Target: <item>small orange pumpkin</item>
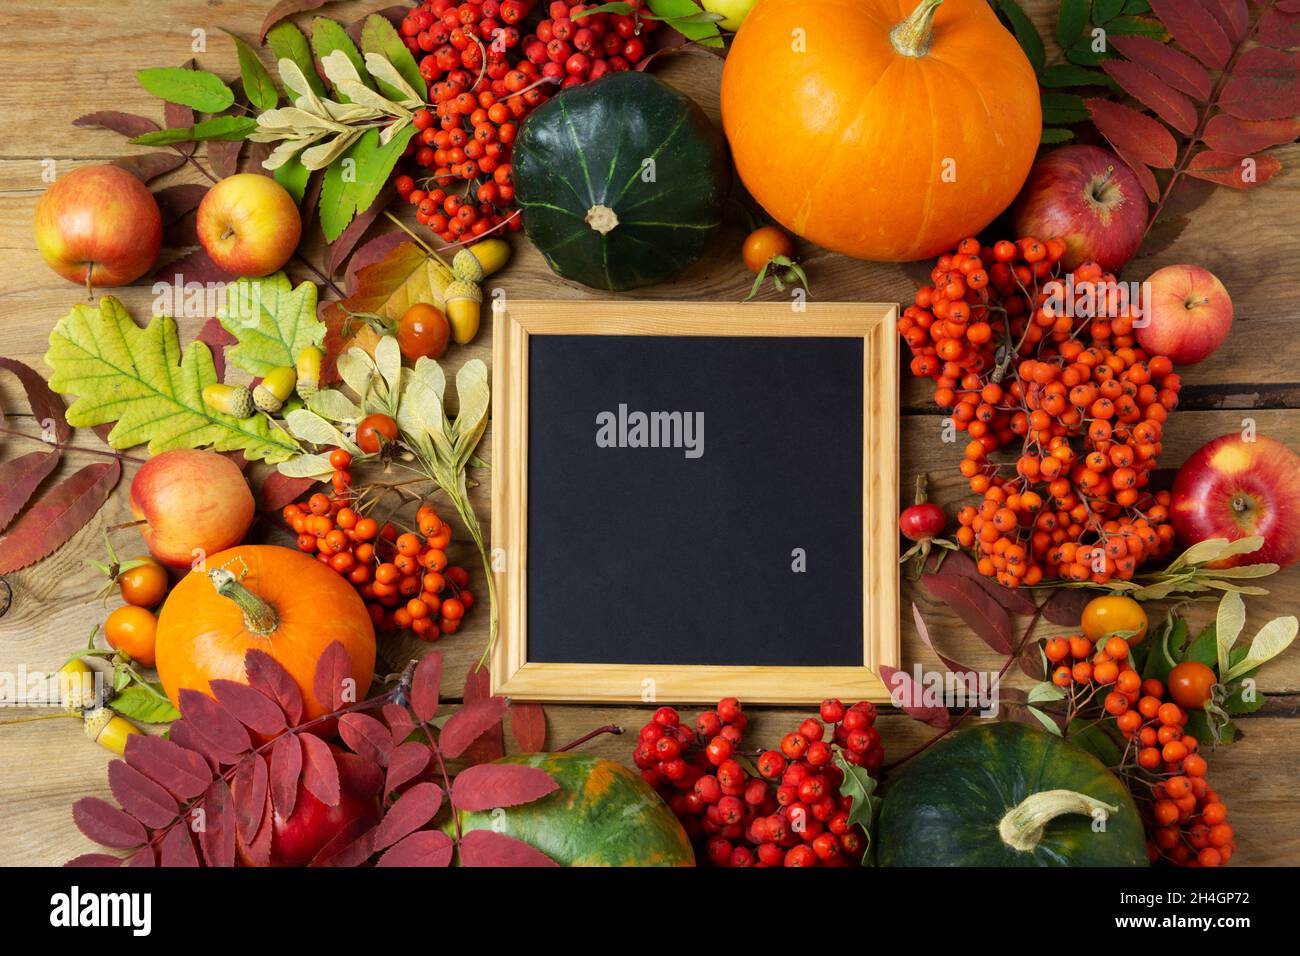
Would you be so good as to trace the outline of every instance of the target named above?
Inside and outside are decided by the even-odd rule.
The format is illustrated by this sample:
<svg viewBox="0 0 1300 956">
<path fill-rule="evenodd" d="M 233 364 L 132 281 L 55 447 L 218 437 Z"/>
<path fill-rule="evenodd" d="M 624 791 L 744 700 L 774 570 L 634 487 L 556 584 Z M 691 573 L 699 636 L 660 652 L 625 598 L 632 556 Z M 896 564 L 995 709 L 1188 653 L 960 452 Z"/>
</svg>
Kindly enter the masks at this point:
<svg viewBox="0 0 1300 956">
<path fill-rule="evenodd" d="M 180 690 L 188 688 L 210 693 L 209 680 L 224 679 L 245 682 L 244 657 L 251 647 L 267 652 L 292 675 L 304 697 L 304 717 L 311 720 L 329 710 L 314 696 L 313 683 L 316 665 L 327 646 L 339 640 L 350 657 L 358 701 L 364 697 L 372 681 L 376 650 L 373 624 L 359 595 L 343 578 L 314 558 L 281 546 L 238 546 L 207 558 L 207 572 L 191 571 L 173 588 L 159 615 L 156 644 L 156 667 L 171 702 L 177 703 Z"/>
<path fill-rule="evenodd" d="M 932 257 L 986 226 L 1012 202 L 1029 172 L 1040 138 L 1041 114 L 1037 81 L 1027 57 L 983 0 L 759 0 L 739 31 L 725 61 L 721 95 L 723 125 L 738 172 L 753 197 L 783 226 L 826 248 L 863 259 L 901 261 Z"/>
</svg>

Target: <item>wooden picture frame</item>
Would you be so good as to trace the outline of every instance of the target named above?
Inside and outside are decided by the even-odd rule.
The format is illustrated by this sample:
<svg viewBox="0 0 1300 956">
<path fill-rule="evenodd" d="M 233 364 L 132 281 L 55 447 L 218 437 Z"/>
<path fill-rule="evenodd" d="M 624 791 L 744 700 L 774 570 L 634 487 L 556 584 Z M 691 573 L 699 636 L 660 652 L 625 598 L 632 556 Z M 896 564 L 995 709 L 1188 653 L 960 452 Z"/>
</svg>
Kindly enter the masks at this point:
<svg viewBox="0 0 1300 956">
<path fill-rule="evenodd" d="M 494 303 L 492 390 L 492 555 L 498 595 L 499 631 L 492 654 L 491 693 L 524 700 L 586 702 L 711 702 L 726 694 L 754 704 L 805 704 L 831 697 L 888 702 L 890 693 L 877 675 L 880 665 L 899 666 L 898 393 L 897 305 L 877 303 L 807 303 L 804 311 L 793 315 L 790 302 L 730 303 L 656 301 L 552 301 L 511 299 Z M 551 663 L 529 662 L 527 649 L 529 338 L 544 335 L 575 335 L 845 337 L 863 339 L 863 615 L 862 666 L 736 666 Z"/>
</svg>

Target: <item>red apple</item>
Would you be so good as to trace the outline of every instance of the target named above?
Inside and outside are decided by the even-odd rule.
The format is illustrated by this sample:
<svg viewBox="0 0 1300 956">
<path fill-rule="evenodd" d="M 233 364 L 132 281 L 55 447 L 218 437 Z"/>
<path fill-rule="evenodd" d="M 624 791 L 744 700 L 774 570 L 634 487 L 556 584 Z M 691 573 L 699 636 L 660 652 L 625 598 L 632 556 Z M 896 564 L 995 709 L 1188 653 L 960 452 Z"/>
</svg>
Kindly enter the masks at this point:
<svg viewBox="0 0 1300 956">
<path fill-rule="evenodd" d="M 343 788 L 336 806 L 327 806 L 311 793 L 300 780 L 297 785 L 296 797 L 292 813 L 287 818 L 277 810 L 271 811 L 271 841 L 268 865 L 274 867 L 300 867 L 308 865 L 329 842 L 355 822 L 361 820 L 379 821 L 379 802 L 374 798 L 361 798 Z M 237 834 L 237 858 L 242 865 L 255 866 L 247 845 Z"/>
<path fill-rule="evenodd" d="M 1135 254 L 1146 230 L 1148 208 L 1146 196 L 1131 169 L 1115 154 L 1095 146 L 1077 145 L 1055 149 L 1036 162 L 1012 208 L 1012 225 L 1017 236 L 1031 236 L 1042 239 L 1059 238 L 1067 244 L 1062 262 L 1071 270 L 1085 262 L 1094 261 L 1106 272 L 1117 273 Z"/>
<path fill-rule="evenodd" d="M 254 513 L 254 499 L 240 468 L 227 457 L 208 451 L 181 449 L 162 453 L 144 464 L 131 482 L 130 507 L 135 518 L 146 520 L 140 531 L 151 551 L 162 563 L 188 570 L 197 556 L 217 553 L 238 544 L 250 527 Z"/>
<path fill-rule="evenodd" d="M 209 190 L 200 204 L 197 216 L 197 232 L 200 243 L 217 266 L 231 275 L 246 277 L 264 276 L 279 270 L 293 254 L 301 238 L 302 224 L 300 213 L 291 195 L 273 179 L 253 172 L 227 177 Z"/>
<path fill-rule="evenodd" d="M 1180 467 L 1172 492 L 1171 521 L 1184 547 L 1213 537 L 1233 540 L 1260 534 L 1265 540 L 1260 550 L 1228 559 L 1221 566 L 1272 562 L 1285 567 L 1300 558 L 1300 457 L 1277 439 L 1259 436 L 1249 441 L 1234 433 L 1217 438 L 1200 448 Z"/>
<path fill-rule="evenodd" d="M 108 287 L 129 284 L 149 270 L 156 260 L 161 246 L 162 220 L 158 205 L 144 183 L 124 169 L 110 165 L 84 166 L 60 178 L 45 191 L 36 208 L 34 227 L 38 250 L 51 269 L 68 280 L 83 285 Z"/>
<path fill-rule="evenodd" d="M 1217 350 L 1227 336 L 1233 320 L 1232 301 L 1223 284 L 1209 271 L 1195 265 L 1171 265 L 1158 270 L 1146 280 L 1146 311 L 1133 322 L 1138 342 L 1147 353 L 1168 356 L 1177 367 L 1200 362 Z"/>
</svg>

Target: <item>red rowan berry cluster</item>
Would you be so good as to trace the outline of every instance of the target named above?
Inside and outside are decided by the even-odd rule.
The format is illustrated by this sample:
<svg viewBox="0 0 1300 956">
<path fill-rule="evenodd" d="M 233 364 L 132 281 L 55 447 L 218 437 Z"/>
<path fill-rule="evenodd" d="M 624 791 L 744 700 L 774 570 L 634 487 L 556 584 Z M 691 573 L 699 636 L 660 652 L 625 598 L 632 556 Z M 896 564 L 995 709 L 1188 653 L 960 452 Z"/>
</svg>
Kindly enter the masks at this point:
<svg viewBox="0 0 1300 956">
<path fill-rule="evenodd" d="M 1100 584 L 1131 577 L 1144 561 L 1167 554 L 1173 543 L 1166 493 L 1152 494 L 1147 487 L 1161 449 L 1164 422 L 1177 404 L 1181 383 L 1168 357 L 1149 355 L 1135 345 L 1132 306 L 1123 287 L 1093 263 L 1084 263 L 1066 276 L 1058 263 L 1066 250 L 1063 241 L 1026 238 L 983 246 L 975 239 L 962 240 L 954 252 L 941 256 L 931 274 L 932 284 L 922 287 L 899 321 L 899 331 L 912 350 L 911 371 L 936 382 L 935 402 L 950 411 L 953 425 L 970 436 L 960 469 L 983 503 L 959 511 L 958 543 L 976 550 L 980 572 L 1011 588 L 1057 577 Z M 990 454 L 1019 441 L 1021 454 L 1011 464 L 991 461 Z"/>
<path fill-rule="evenodd" d="M 470 240 L 502 227 L 518 231 L 521 219 L 511 215 L 514 195 L 510 154 L 522 118 L 548 99 L 547 89 L 564 88 L 630 69 L 647 55 L 644 36 L 658 28 L 658 21 L 638 17 L 643 0 L 632 0 L 630 14 L 582 13 L 596 5 L 553 2 L 533 33 L 521 34 L 521 27 L 535 5 L 533 0 L 428 0 L 405 16 L 399 33 L 417 59 L 432 107 L 414 112 L 416 135 L 406 151 L 418 166 L 432 171 L 425 179 L 402 174 L 394 181 L 399 194 L 417 208 L 417 219 L 446 242 Z M 464 183 L 464 193 L 452 191 Z"/>
<path fill-rule="evenodd" d="M 468 589 L 469 575 L 463 567 L 449 566 L 446 551 L 452 536 L 450 525 L 442 521 L 431 507 L 422 506 L 415 516 L 420 533 L 399 533 L 395 526 L 361 514 L 351 493 L 351 455 L 344 449 L 334 449 L 328 458 L 334 469 L 331 494 L 315 493 L 306 501 L 288 505 L 281 511 L 284 522 L 296 532 L 298 549 L 312 555 L 351 582 L 365 602 L 377 630 L 409 629 L 426 641 L 434 641 L 442 634 L 456 633 L 467 610 L 473 606 L 474 594 Z"/>
<path fill-rule="evenodd" d="M 718 866 L 840 866 L 859 862 L 867 848 L 862 827 L 849 821 L 853 799 L 840 793 L 845 773 L 834 763 L 837 750 L 847 762 L 874 773 L 884 761 L 880 735 L 875 728 L 876 707 L 865 701 L 847 708 L 837 699 L 822 702 L 819 720 L 810 717 L 781 739 L 780 748 L 747 755 L 739 750 L 748 721 L 737 698 L 723 698 L 716 709 L 699 714 L 693 728 L 683 725 L 675 708 L 661 707 L 641 730 L 633 760 L 677 815 L 693 842 L 703 841 L 704 857 Z M 827 724 L 832 728 L 830 739 L 825 739 Z"/>
</svg>

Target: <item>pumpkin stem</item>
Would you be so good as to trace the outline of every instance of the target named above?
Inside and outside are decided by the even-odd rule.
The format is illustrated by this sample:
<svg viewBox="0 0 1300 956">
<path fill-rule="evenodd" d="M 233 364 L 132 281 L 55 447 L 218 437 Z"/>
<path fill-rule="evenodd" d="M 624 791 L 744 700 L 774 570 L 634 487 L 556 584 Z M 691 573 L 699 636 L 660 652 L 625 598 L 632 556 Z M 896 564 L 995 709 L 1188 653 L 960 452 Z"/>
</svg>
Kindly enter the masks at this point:
<svg viewBox="0 0 1300 956">
<path fill-rule="evenodd" d="M 616 227 L 619 223 L 616 212 L 611 208 L 602 204 L 598 204 L 591 207 L 586 214 L 585 221 L 591 228 L 602 235 L 606 235 Z"/>
<path fill-rule="evenodd" d="M 909 17 L 895 26 L 890 33 L 890 39 L 895 50 L 902 55 L 915 58 L 924 57 L 929 51 L 931 43 L 933 17 L 942 0 L 922 0 Z"/>
<path fill-rule="evenodd" d="M 1055 818 L 1066 814 L 1079 814 L 1092 816 L 1099 811 L 1118 812 L 1119 808 L 1108 804 L 1081 793 L 1063 789 L 1033 793 L 1016 806 L 1006 812 L 999 824 L 999 833 L 1006 845 L 1023 852 L 1029 852 L 1035 849 L 1042 839 L 1046 826 Z"/>
<path fill-rule="evenodd" d="M 219 594 L 235 602 L 243 610 L 245 627 L 251 632 L 261 637 L 267 637 L 274 633 L 279 625 L 279 618 L 275 608 L 242 584 L 233 572 L 224 568 L 209 570 L 208 575 L 210 580 Z"/>
</svg>

